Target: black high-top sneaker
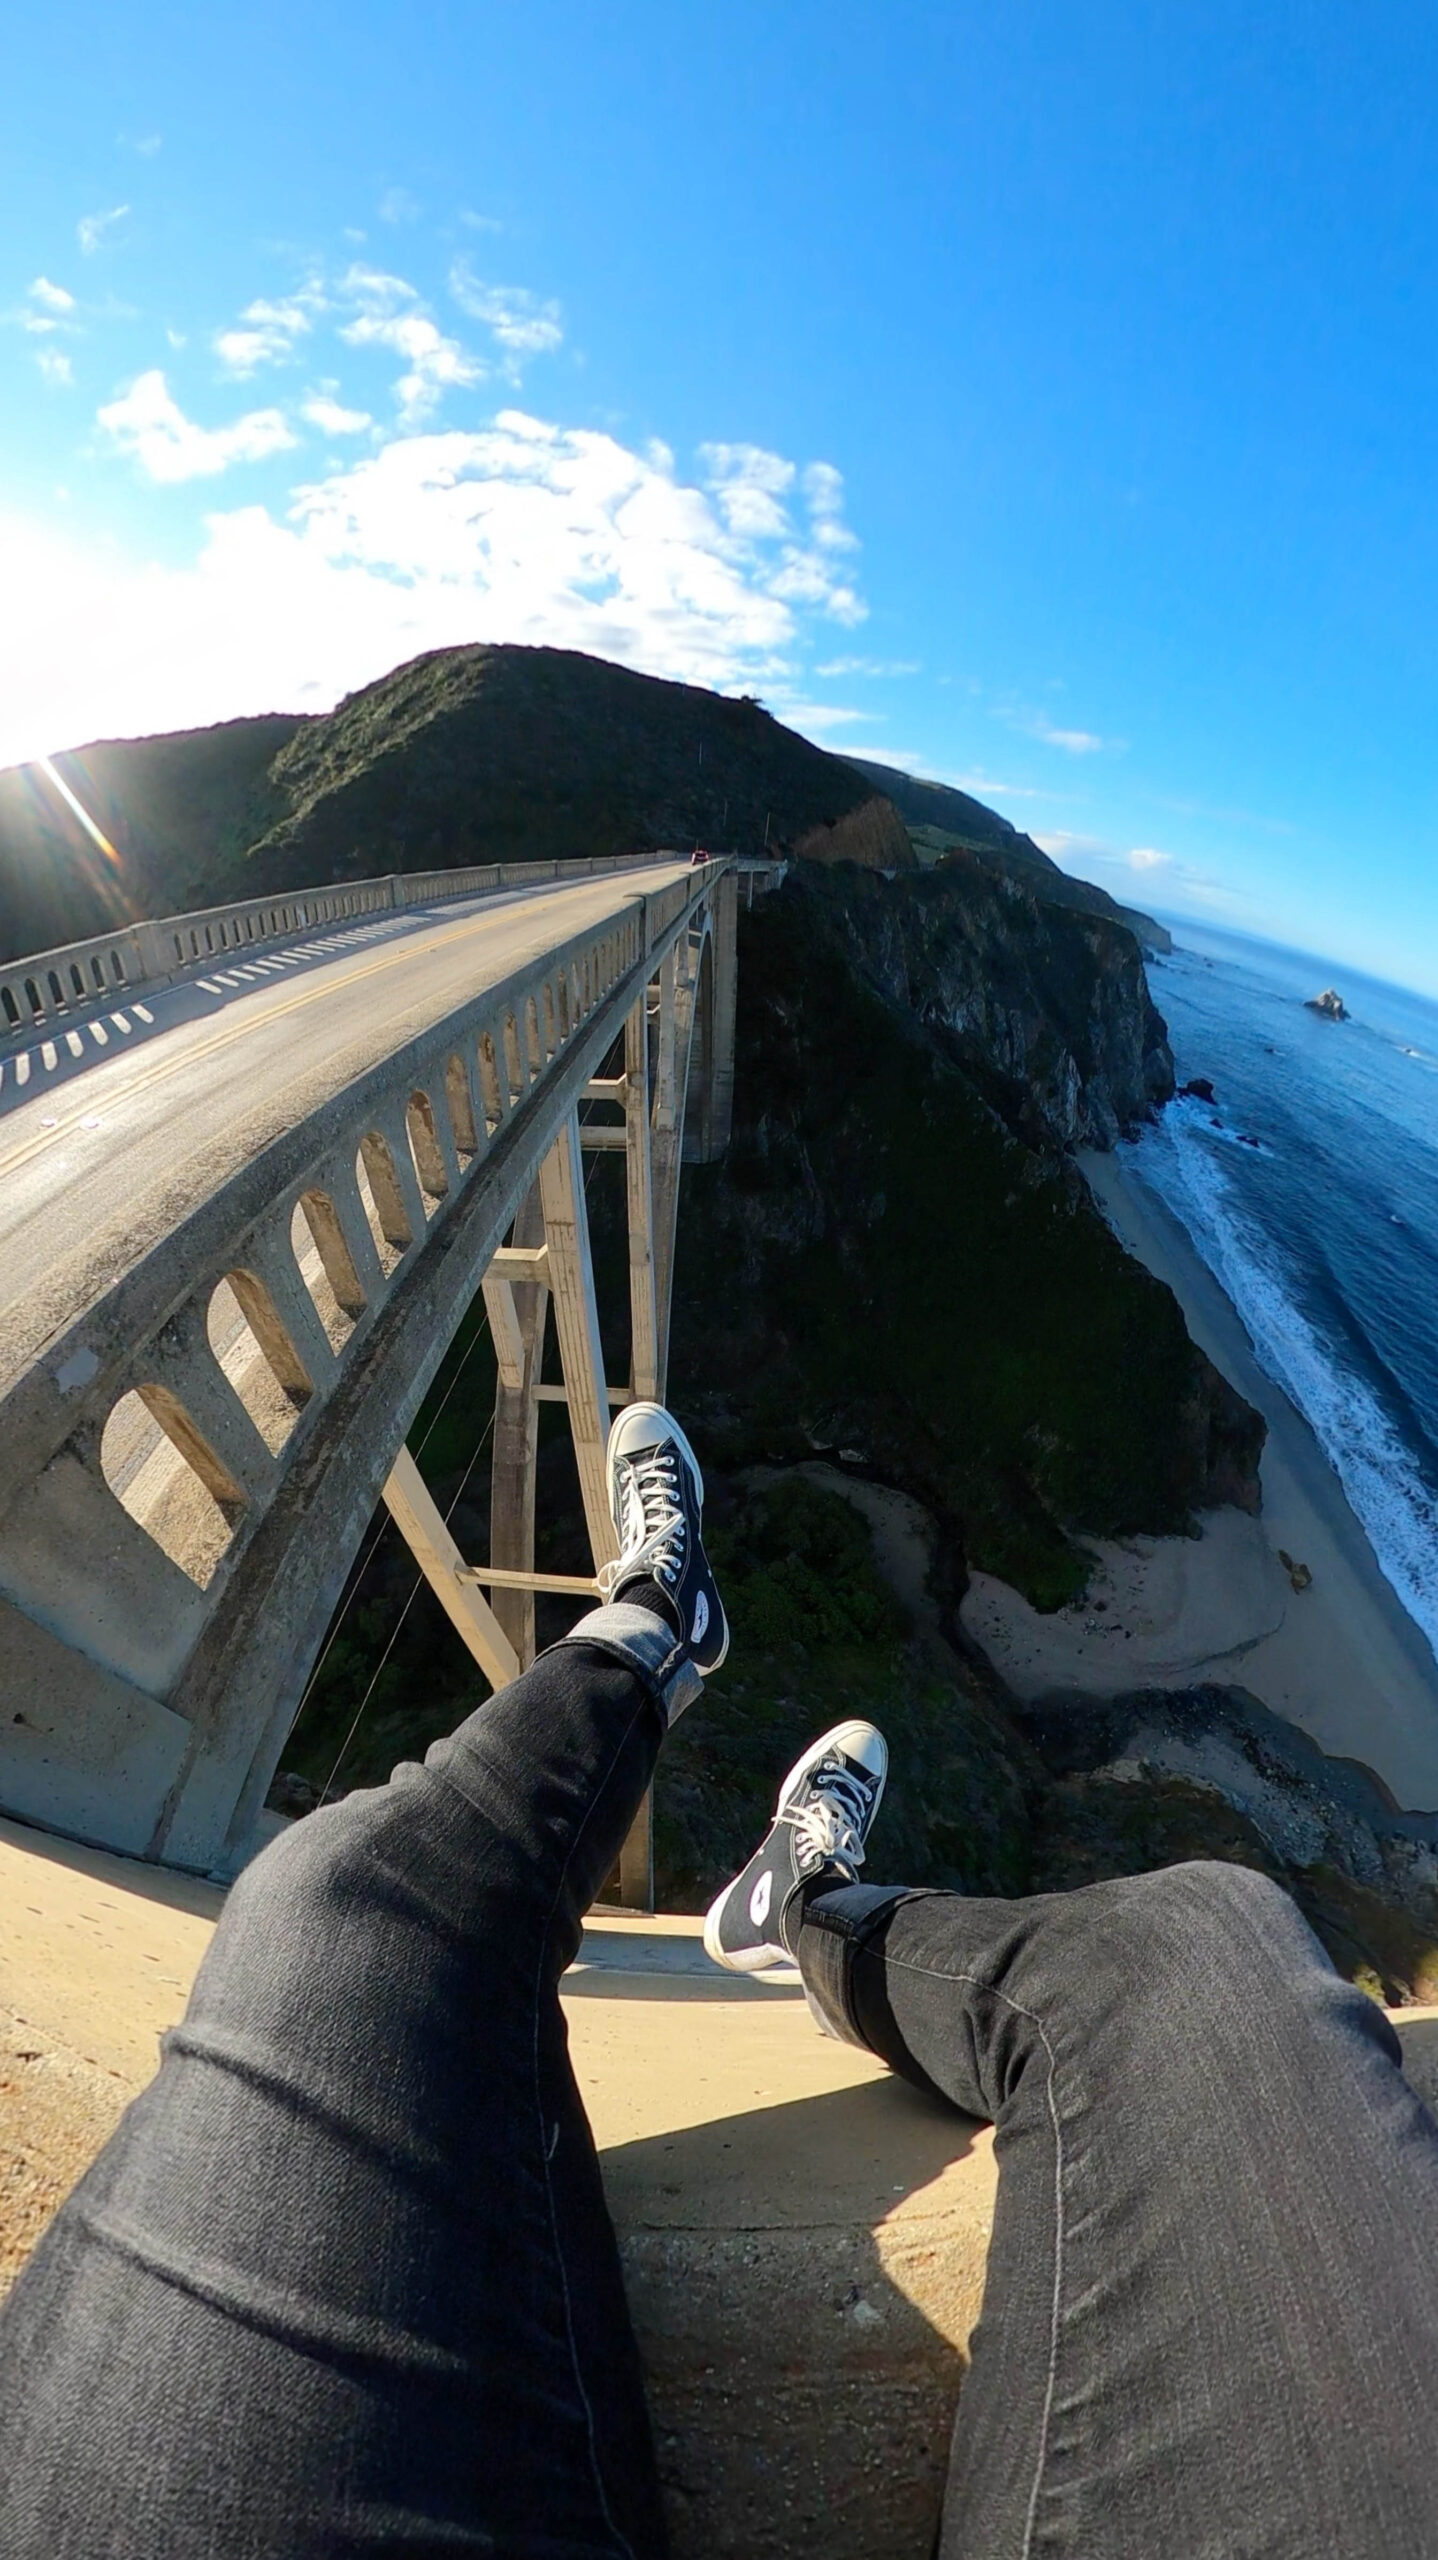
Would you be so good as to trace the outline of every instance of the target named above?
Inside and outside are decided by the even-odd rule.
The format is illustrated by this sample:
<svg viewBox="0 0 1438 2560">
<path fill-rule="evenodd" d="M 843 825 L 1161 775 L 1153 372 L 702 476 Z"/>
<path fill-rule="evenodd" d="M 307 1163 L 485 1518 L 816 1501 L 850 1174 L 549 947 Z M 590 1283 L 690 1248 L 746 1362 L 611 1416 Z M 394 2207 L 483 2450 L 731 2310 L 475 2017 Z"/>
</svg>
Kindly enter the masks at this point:
<svg viewBox="0 0 1438 2560">
<path fill-rule="evenodd" d="M 751 1860 L 708 1909 L 702 1938 L 711 1960 L 732 1971 L 753 1972 L 793 1962 L 784 1924 L 806 1884 L 827 1875 L 835 1885 L 855 1882 L 884 1790 L 889 1755 L 882 1735 L 867 1721 L 851 1720 L 833 1728 L 812 1745 L 790 1771 L 780 1788 L 773 1825 Z"/>
<path fill-rule="evenodd" d="M 629 1584 L 652 1579 L 672 1607 L 677 1632 L 697 1670 L 708 1677 L 725 1659 L 730 1635 L 726 1616 L 701 1539 L 703 1478 L 685 1434 L 664 1407 L 652 1402 L 635 1402 L 619 1411 L 606 1444 L 610 1508 L 620 1543 L 619 1559 L 603 1568 L 600 1578 L 606 1600 L 620 1598 Z"/>
</svg>

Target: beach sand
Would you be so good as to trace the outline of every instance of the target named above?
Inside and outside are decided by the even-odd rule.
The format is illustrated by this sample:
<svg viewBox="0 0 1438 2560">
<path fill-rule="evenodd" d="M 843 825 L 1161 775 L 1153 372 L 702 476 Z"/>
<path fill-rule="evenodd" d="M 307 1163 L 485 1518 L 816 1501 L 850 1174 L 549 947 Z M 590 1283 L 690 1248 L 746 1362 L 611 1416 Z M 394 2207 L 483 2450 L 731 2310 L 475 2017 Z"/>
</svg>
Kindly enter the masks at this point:
<svg viewBox="0 0 1438 2560">
<path fill-rule="evenodd" d="M 1012 1687 L 1027 1699 L 1064 1687 L 1101 1695 L 1148 1686 L 1187 1687 L 1204 1680 L 1243 1686 L 1304 1729 L 1327 1751 L 1365 1763 L 1406 1810 L 1438 1810 L 1438 1661 L 1384 1578 L 1360 1524 L 1312 1431 L 1282 1390 L 1259 1369 L 1238 1314 L 1171 1213 L 1127 1178 L 1117 1156 L 1085 1152 L 1079 1162 L 1114 1232 L 1129 1251 L 1175 1291 L 1195 1342 L 1264 1416 L 1270 1430 L 1261 1466 L 1263 1508 L 1257 1519 L 1228 1508 L 1203 1515 L 1201 1537 L 1091 1542 L 1100 1561 L 1084 1601 L 1045 1616 L 994 1577 L 976 1573 L 962 1612 L 965 1625 Z M 1296 1592 L 1279 1550 L 1312 1575 L 1311 1586 Z"/>
</svg>

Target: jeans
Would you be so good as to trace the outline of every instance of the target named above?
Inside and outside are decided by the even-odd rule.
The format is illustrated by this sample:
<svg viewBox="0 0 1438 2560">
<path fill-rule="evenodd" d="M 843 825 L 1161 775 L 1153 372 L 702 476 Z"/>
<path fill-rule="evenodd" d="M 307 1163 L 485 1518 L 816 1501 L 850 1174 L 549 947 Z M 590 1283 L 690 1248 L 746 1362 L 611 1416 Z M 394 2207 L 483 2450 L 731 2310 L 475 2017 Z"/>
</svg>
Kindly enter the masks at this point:
<svg viewBox="0 0 1438 2560">
<path fill-rule="evenodd" d="M 570 2070 L 557 1985 L 651 1775 L 681 1674 L 661 1620 L 624 1604 L 598 1613 L 426 1757 L 287 1831 L 237 1881 L 159 2073 L 50 2226 L 0 2316 L 0 2552 L 6 2560 L 433 2560 L 468 2551 L 518 2560 L 662 2560 L 666 2539 L 641 2375 L 592 2142 Z M 809 1905 L 798 1956 L 815 2007 L 913 2081 L 997 2125 L 1001 2176 L 985 2306 L 956 2425 L 944 2560 L 1205 2560 L 1208 2554 L 1411 2560 L 1438 2550 L 1438 2133 L 1398 2071 L 1396 2039 L 1378 2009 L 1339 1980 L 1284 1896 L 1240 1869 L 1195 1866 L 1022 1903 L 850 1886 Z"/>
</svg>

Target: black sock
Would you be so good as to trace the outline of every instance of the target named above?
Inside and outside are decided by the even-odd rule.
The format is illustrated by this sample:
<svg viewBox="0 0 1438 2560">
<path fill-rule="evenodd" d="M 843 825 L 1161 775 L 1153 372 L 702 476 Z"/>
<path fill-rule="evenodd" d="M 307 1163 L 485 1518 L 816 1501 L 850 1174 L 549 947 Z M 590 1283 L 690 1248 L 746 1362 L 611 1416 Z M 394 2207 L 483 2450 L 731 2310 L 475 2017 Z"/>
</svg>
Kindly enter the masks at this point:
<svg viewBox="0 0 1438 2560">
<path fill-rule="evenodd" d="M 677 1637 L 684 1633 L 678 1606 L 656 1578 L 647 1574 L 639 1574 L 616 1588 L 611 1595 L 612 1602 L 624 1600 L 647 1609 L 666 1620 Z"/>
</svg>

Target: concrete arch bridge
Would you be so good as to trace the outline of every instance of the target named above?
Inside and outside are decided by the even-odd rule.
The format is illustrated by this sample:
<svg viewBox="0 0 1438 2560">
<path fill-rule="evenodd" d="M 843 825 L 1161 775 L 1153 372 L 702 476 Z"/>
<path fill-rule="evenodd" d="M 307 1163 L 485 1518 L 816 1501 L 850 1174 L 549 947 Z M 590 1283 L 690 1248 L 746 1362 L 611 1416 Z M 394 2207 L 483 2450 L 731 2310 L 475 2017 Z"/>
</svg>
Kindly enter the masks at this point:
<svg viewBox="0 0 1438 2560">
<path fill-rule="evenodd" d="M 595 1570 L 614 1552 L 601 1459 L 613 1404 L 663 1394 L 681 1157 L 709 1160 L 727 1143 L 732 1097 L 736 903 L 774 872 L 659 858 L 624 864 L 521 865 L 364 883 L 132 928 L 0 972 L 0 1810 L 94 1844 L 196 1871 L 226 1871 L 245 1855 L 321 1639 L 381 1493 L 459 1632 L 494 1685 L 514 1675 L 534 1649 L 534 1518 L 537 1410 L 546 1397 L 567 1403 Z M 462 1316 L 483 1287 L 498 1365 L 489 1564 L 462 1560 L 406 1448 L 406 1433 Z M 618 1385 L 601 1343 L 584 1203 L 583 1152 L 597 1147 L 625 1155 L 629 1230 L 630 1344 Z M 642 1823 L 624 1860 L 625 1899 L 647 1900 L 650 1852 Z M 550 1308 L 563 1378 L 541 1377 Z"/>
</svg>

